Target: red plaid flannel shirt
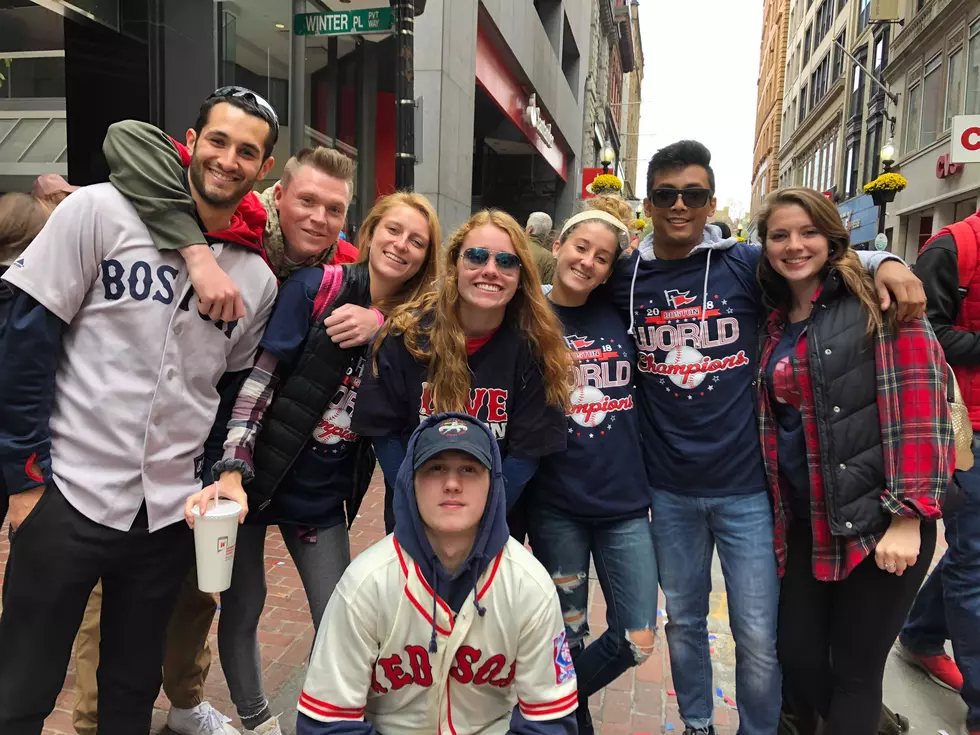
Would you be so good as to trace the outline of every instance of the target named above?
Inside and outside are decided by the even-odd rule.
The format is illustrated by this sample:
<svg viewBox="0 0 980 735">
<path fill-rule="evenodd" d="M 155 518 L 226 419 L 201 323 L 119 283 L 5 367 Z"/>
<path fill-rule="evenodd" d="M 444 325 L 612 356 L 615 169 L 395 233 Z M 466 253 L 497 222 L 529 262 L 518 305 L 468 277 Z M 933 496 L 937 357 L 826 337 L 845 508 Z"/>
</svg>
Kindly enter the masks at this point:
<svg viewBox="0 0 980 735">
<path fill-rule="evenodd" d="M 954 466 L 954 440 L 946 394 L 946 362 L 929 322 L 923 319 L 900 324 L 893 338 L 880 333 L 876 339 L 877 402 L 881 424 L 887 488 L 881 498 L 883 510 L 891 514 L 933 520 L 941 517 L 941 503 Z M 795 357 L 795 371 L 802 398 L 801 415 L 804 429 L 810 480 L 810 505 L 813 542 L 812 569 L 817 581 L 840 581 L 873 552 L 884 533 L 847 537 L 833 536 L 828 518 L 806 337 L 805 331 L 798 341 Z M 759 365 L 758 398 L 761 441 L 773 501 L 775 521 L 774 540 L 780 576 L 784 573 L 787 553 L 786 534 L 792 518 L 788 491 L 778 473 L 777 432 L 765 372 L 773 351 L 783 335 L 786 312 L 773 312 L 768 319 L 767 332 Z M 820 289 L 812 298 L 815 304 L 820 294 Z"/>
</svg>

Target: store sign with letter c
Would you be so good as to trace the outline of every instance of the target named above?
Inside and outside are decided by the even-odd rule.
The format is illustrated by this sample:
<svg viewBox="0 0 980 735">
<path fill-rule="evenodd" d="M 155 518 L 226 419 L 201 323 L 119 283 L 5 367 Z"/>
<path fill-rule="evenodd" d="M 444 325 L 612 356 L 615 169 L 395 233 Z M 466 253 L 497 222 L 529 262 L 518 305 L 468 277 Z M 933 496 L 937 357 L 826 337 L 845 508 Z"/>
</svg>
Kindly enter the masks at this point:
<svg viewBox="0 0 980 735">
<path fill-rule="evenodd" d="M 950 158 L 952 163 L 960 164 L 965 163 L 980 163 L 980 115 L 954 116 L 952 123 Z"/>
</svg>

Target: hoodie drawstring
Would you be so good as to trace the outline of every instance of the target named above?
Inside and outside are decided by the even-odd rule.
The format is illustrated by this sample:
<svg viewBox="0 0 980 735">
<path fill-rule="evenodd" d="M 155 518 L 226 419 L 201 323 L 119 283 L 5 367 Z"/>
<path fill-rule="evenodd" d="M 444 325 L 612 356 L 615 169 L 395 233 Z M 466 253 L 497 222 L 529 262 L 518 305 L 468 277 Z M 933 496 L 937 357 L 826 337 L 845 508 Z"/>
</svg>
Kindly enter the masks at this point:
<svg viewBox="0 0 980 735">
<path fill-rule="evenodd" d="M 701 313 L 701 334 L 706 336 L 708 334 L 706 324 L 707 303 L 708 281 L 710 270 L 710 266 L 712 250 L 708 248 L 703 287 L 703 293 Z"/>
<path fill-rule="evenodd" d="M 438 586 L 438 574 L 435 573 L 433 583 L 433 592 L 432 627 L 429 645 L 429 653 L 434 654 L 437 652 L 437 632 L 436 628 L 437 614 Z"/>
<path fill-rule="evenodd" d="M 473 603 L 480 617 L 484 617 L 487 611 L 485 607 L 481 606 L 478 599 L 478 585 L 479 581 L 481 564 L 475 564 L 472 566 L 473 574 L 473 592 L 474 596 Z M 478 558 L 481 562 L 487 557 L 481 554 Z"/>
<path fill-rule="evenodd" d="M 627 332 L 630 336 L 634 336 L 634 325 L 635 321 L 634 304 L 634 290 L 641 256 L 638 253 L 632 277 L 630 291 L 630 306 L 629 310 L 630 316 L 630 324 Z"/>
</svg>

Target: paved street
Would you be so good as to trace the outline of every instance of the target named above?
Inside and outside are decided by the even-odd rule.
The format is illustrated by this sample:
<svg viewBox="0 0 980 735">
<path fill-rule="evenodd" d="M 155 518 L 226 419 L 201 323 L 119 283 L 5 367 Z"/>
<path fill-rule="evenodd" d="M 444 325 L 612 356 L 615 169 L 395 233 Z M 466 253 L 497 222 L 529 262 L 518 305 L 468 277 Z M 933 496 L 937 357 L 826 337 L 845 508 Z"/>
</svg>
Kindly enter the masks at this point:
<svg viewBox="0 0 980 735">
<path fill-rule="evenodd" d="M 267 540 L 266 557 L 269 594 L 260 624 L 264 678 L 274 713 L 284 712 L 284 733 L 294 733 L 294 712 L 313 635 L 304 591 L 278 531 L 271 531 Z M 683 731 L 674 693 L 666 647 L 662 637 L 655 655 L 642 666 L 623 676 L 590 703 L 600 735 L 636 735 Z M 938 687 L 893 656 L 888 665 L 885 690 L 886 703 L 912 720 L 913 733 L 959 735 L 966 709 L 959 697 Z M 719 735 L 736 735 L 738 718 L 733 704 L 738 700 L 734 684 L 734 646 L 728 626 L 727 599 L 719 565 L 715 560 L 709 622 L 716 689 L 721 691 L 715 702 Z M 377 475 L 351 534 L 352 553 L 356 555 L 383 537 L 383 488 Z M 216 621 L 210 638 L 214 657 L 205 695 L 214 706 L 237 721 L 217 654 Z M 70 668 L 57 709 L 46 722 L 45 735 L 73 735 L 70 713 L 73 697 L 74 675 Z M 593 582 L 590 612 L 595 635 L 604 629 L 605 605 L 597 585 Z M 165 726 L 168 703 L 161 693 L 154 717 L 154 734 L 169 733 Z M 6 528 L 0 535 L 0 574 L 9 555 Z M 937 560 L 945 548 L 943 544 L 937 551 Z"/>
</svg>

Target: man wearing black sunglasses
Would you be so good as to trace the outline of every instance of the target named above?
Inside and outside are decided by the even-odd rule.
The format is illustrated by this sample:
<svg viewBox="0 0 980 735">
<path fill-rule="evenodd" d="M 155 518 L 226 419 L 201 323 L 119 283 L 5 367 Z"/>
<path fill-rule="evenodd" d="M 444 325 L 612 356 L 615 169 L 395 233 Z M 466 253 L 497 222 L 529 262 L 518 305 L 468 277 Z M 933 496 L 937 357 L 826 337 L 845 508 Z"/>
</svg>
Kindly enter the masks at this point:
<svg viewBox="0 0 980 735">
<path fill-rule="evenodd" d="M 778 583 L 773 545 L 773 522 L 755 420 L 754 391 L 757 339 L 764 311 L 756 275 L 761 248 L 722 236 L 720 228 L 707 224 L 715 211 L 715 182 L 710 153 L 700 142 L 683 141 L 659 150 L 649 163 L 645 209 L 654 229 L 629 260 L 622 261 L 613 279 L 613 298 L 628 318 L 637 349 L 637 394 L 645 467 L 652 500 L 652 529 L 668 617 L 666 631 L 678 703 L 686 734 L 714 733 L 712 671 L 705 611 L 709 608 L 712 556 L 716 545 L 726 580 L 731 628 L 736 644 L 736 682 L 741 735 L 772 735 L 777 729 L 781 697 L 780 673 L 776 655 Z M 901 262 L 882 264 L 876 276 L 883 309 L 890 301 L 886 288 L 896 294 L 900 316 L 918 315 L 925 306 L 921 284 Z M 868 257 L 866 266 L 882 262 L 889 254 Z"/>
</svg>

